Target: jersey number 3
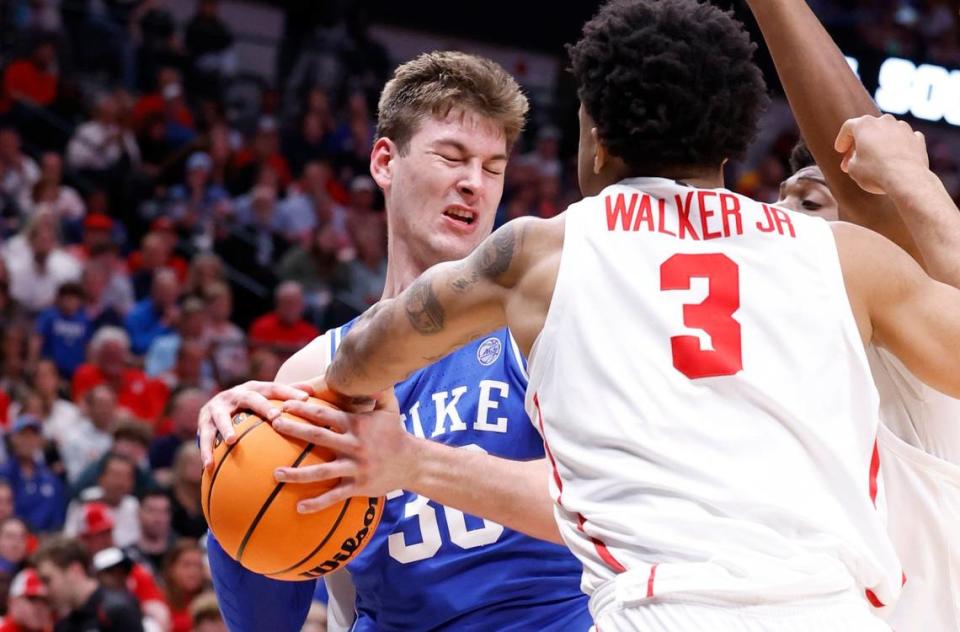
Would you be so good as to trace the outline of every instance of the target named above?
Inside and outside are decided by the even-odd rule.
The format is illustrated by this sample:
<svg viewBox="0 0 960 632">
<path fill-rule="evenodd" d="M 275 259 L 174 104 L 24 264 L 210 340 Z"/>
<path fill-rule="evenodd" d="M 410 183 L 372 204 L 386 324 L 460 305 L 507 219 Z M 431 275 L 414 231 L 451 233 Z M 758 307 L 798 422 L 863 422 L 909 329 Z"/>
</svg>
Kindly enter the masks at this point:
<svg viewBox="0 0 960 632">
<path fill-rule="evenodd" d="M 700 304 L 683 304 L 683 322 L 686 327 L 705 331 L 711 337 L 713 349 L 704 349 L 699 337 L 691 335 L 681 335 L 670 337 L 673 366 L 690 379 L 733 375 L 742 370 L 741 324 L 732 316 L 740 307 L 739 269 L 736 263 L 722 254 L 675 254 L 660 266 L 660 290 L 690 290 L 690 280 L 695 277 L 706 278 L 709 283 L 707 296 Z"/>
</svg>

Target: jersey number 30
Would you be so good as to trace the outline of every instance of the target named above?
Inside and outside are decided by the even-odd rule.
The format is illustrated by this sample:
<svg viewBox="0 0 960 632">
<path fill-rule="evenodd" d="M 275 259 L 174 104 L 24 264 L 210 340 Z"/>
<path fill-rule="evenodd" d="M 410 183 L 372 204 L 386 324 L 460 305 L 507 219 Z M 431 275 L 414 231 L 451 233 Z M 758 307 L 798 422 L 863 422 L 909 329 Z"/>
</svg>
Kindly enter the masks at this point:
<svg viewBox="0 0 960 632">
<path fill-rule="evenodd" d="M 660 267 L 660 290 L 689 290 L 691 278 L 707 278 L 709 286 L 707 297 L 700 304 L 683 304 L 683 322 L 686 327 L 704 331 L 711 337 L 713 349 L 703 349 L 700 338 L 690 335 L 681 335 L 670 337 L 673 366 L 690 379 L 733 375 L 742 370 L 741 324 L 732 316 L 740 307 L 739 269 L 736 263 L 722 254 L 676 254 L 667 259 Z"/>
<path fill-rule="evenodd" d="M 408 544 L 403 532 L 398 531 L 388 535 L 388 550 L 391 557 L 400 562 L 406 564 L 430 558 L 437 554 L 442 545 L 442 538 L 435 508 L 429 504 L 429 499 L 418 495 L 410 502 L 406 503 L 404 510 L 404 518 L 408 519 L 416 516 L 421 536 L 421 542 Z M 483 519 L 483 527 L 468 529 L 464 512 L 438 504 L 444 512 L 449 538 L 452 543 L 462 549 L 470 549 L 496 542 L 504 530 L 503 526 L 495 522 Z M 463 445 L 463 449 L 486 452 L 483 448 L 475 444 Z M 403 495 L 402 491 L 398 490 L 387 495 L 388 500 Z"/>
</svg>

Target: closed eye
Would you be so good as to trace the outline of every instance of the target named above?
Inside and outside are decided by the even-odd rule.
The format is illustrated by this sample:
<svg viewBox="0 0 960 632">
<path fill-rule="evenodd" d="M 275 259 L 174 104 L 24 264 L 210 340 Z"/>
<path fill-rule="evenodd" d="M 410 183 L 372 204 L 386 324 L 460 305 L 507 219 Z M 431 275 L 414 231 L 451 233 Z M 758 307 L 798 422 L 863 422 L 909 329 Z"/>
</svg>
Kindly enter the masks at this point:
<svg viewBox="0 0 960 632">
<path fill-rule="evenodd" d="M 824 205 L 808 200 L 804 200 L 801 205 L 805 210 L 812 211 L 816 211 L 821 209 Z"/>
</svg>

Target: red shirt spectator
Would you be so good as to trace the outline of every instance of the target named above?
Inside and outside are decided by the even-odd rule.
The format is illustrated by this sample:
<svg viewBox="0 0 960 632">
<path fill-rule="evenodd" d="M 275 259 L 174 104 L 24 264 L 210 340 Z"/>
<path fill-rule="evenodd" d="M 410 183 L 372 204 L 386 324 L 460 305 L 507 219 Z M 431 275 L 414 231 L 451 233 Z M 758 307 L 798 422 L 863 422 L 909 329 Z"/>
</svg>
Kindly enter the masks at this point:
<svg viewBox="0 0 960 632">
<path fill-rule="evenodd" d="M 49 605 L 46 599 L 48 595 L 47 589 L 34 569 L 29 568 L 22 571 L 15 576 L 10 586 L 8 598 L 8 610 L 7 615 L 0 623 L 0 632 L 32 632 L 36 630 L 52 630 L 52 619 Z"/>
<path fill-rule="evenodd" d="M 289 356 L 319 335 L 318 330 L 303 318 L 304 304 L 302 289 L 299 283 L 291 281 L 280 284 L 275 293 L 275 310 L 255 320 L 250 328 L 249 337 L 252 345 L 271 348 L 280 355 Z"/>
<path fill-rule="evenodd" d="M 90 389 L 105 383 L 111 386 L 117 394 L 118 405 L 127 409 L 136 417 L 153 425 L 163 412 L 169 394 L 167 388 L 161 381 L 149 378 L 141 369 L 127 366 L 127 360 L 129 352 L 129 338 L 124 330 L 114 327 L 102 327 L 94 336 L 90 344 L 89 351 L 90 362 L 80 365 L 74 374 L 72 382 L 72 394 L 75 401 L 79 402 Z"/>
<path fill-rule="evenodd" d="M 48 41 L 38 43 L 29 59 L 18 60 L 11 63 L 4 74 L 4 92 L 14 101 L 24 99 L 42 106 L 50 106 L 56 98 L 58 77 L 50 69 L 54 67 L 56 56 L 56 51 L 53 44 Z"/>
</svg>

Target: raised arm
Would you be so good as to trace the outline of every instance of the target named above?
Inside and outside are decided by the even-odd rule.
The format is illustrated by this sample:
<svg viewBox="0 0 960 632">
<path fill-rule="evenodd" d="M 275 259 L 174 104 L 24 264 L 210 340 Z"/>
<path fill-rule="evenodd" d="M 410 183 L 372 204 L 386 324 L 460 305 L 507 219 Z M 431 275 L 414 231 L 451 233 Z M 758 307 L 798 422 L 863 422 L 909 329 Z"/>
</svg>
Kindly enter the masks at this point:
<svg viewBox="0 0 960 632">
<path fill-rule="evenodd" d="M 882 236 L 854 225 L 838 222 L 833 227 L 848 295 L 865 343 L 872 343 L 886 348 L 900 359 L 913 374 L 930 386 L 952 397 L 960 397 L 960 290 L 932 279 L 901 249 Z"/>
<path fill-rule="evenodd" d="M 385 390 L 414 371 L 435 361 L 483 334 L 507 324 L 507 305 L 511 290 L 521 278 L 526 266 L 523 254 L 525 234 L 531 219 L 510 221 L 486 239 L 471 255 L 460 261 L 439 264 L 428 270 L 396 298 L 382 301 L 368 311 L 345 338 L 326 374 L 327 386 L 337 393 L 351 397 L 366 396 Z"/>
<path fill-rule="evenodd" d="M 841 219 L 869 228 L 889 238 L 922 263 L 921 256 L 914 239 L 891 200 L 864 191 L 840 169 L 840 158 L 833 148 L 838 132 L 846 120 L 864 115 L 879 115 L 879 110 L 847 63 L 843 55 L 804 0 L 748 0 L 769 48 L 788 99 L 803 136 L 839 204 Z"/>
<path fill-rule="evenodd" d="M 921 251 L 929 276 L 960 289 L 960 213 L 939 178 L 930 170 L 924 135 L 913 131 L 908 124 L 889 115 L 880 117 L 864 116 L 845 122 L 835 142 L 835 149 L 842 155 L 841 168 L 865 190 L 886 195 L 904 218 Z"/>
</svg>

